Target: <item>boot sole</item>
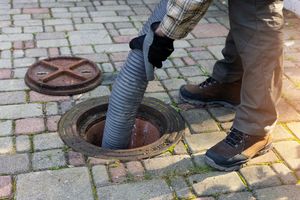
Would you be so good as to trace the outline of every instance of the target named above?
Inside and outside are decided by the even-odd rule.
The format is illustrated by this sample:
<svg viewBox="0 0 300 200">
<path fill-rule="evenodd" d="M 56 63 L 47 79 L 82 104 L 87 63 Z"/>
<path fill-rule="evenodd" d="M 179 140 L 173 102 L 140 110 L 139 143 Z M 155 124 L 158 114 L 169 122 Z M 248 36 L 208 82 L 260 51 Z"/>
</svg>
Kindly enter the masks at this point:
<svg viewBox="0 0 300 200">
<path fill-rule="evenodd" d="M 188 98 L 183 97 L 179 92 L 179 95 L 180 99 L 186 103 L 187 103 L 198 106 L 206 106 L 217 105 L 221 105 L 225 107 L 235 109 L 238 105 L 239 104 L 235 104 L 225 101 L 220 101 L 216 100 L 210 101 L 205 102 L 207 101 L 196 100 Z"/>
<path fill-rule="evenodd" d="M 248 159 L 244 161 L 237 163 L 233 164 L 235 165 L 226 166 L 222 166 L 217 164 L 210 158 L 206 156 L 205 157 L 205 162 L 210 166 L 218 170 L 223 171 L 229 172 L 230 171 L 235 171 L 239 170 L 242 166 L 244 164 L 248 162 L 251 158 Z M 267 153 L 268 152 L 273 148 L 272 144 L 270 144 L 266 146 L 256 154 L 253 158 L 257 157 Z"/>
</svg>

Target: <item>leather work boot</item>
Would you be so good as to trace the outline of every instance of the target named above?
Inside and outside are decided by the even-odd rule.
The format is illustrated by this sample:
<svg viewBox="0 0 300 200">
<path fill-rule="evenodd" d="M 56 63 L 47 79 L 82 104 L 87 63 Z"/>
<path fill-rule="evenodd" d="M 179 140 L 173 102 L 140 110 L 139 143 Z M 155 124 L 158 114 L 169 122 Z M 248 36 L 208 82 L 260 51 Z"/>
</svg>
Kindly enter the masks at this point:
<svg viewBox="0 0 300 200">
<path fill-rule="evenodd" d="M 240 98 L 241 80 L 235 82 L 229 83 L 220 83 L 211 77 L 209 77 L 203 82 L 198 85 L 191 85 L 193 84 L 183 85 L 180 89 L 179 96 L 183 101 L 191 104 L 200 105 L 212 104 L 216 103 L 231 107 L 237 106 L 240 102 Z"/>
<path fill-rule="evenodd" d="M 240 169 L 241 166 L 247 162 L 252 158 L 266 153 L 272 148 L 272 137 L 270 133 L 264 136 L 254 136 L 248 135 L 239 131 L 235 129 L 231 129 L 227 137 L 208 150 L 205 155 L 205 159 L 206 163 L 212 167 L 222 171 L 231 171 Z"/>
</svg>

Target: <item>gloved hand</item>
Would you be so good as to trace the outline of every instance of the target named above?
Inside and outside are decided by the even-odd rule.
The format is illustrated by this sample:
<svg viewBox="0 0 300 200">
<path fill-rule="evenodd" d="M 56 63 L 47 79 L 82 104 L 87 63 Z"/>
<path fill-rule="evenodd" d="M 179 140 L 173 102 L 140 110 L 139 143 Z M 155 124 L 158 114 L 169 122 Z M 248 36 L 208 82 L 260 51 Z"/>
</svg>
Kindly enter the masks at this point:
<svg viewBox="0 0 300 200">
<path fill-rule="evenodd" d="M 158 68 L 162 68 L 162 61 L 164 61 L 171 55 L 174 50 L 174 48 L 173 44 L 174 40 L 170 38 L 157 35 L 155 32 L 158 27 L 160 23 L 161 22 L 156 22 L 151 25 L 152 32 L 153 31 L 154 32 L 154 36 L 152 44 L 150 46 L 148 55 L 148 59 L 150 63 L 154 66 Z M 144 40 L 146 35 L 142 35 L 131 40 L 129 44 L 130 48 L 133 49 L 138 49 L 143 50 L 143 46 Z"/>
</svg>

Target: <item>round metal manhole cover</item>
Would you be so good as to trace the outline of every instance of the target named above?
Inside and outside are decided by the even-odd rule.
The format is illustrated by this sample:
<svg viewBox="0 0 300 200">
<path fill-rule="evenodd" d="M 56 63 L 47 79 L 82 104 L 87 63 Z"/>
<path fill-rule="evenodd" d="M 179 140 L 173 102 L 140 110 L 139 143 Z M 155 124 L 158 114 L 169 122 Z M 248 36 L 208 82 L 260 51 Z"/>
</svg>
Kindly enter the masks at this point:
<svg viewBox="0 0 300 200">
<path fill-rule="evenodd" d="M 71 148 L 88 156 L 97 157 L 107 159 L 130 160 L 138 160 L 155 156 L 166 151 L 171 147 L 177 144 L 180 140 L 184 133 L 185 126 L 181 115 L 168 105 L 159 100 L 152 98 L 144 98 L 139 108 L 135 126 L 132 133 L 131 142 L 127 149 L 115 150 L 101 148 L 102 139 L 109 99 L 106 97 L 101 97 L 99 98 L 94 98 L 78 104 L 64 114 L 59 123 L 58 129 L 61 138 Z"/>
<path fill-rule="evenodd" d="M 25 82 L 31 89 L 40 93 L 51 95 L 56 95 L 61 96 L 78 94 L 86 92 L 98 86 L 101 82 L 101 72 L 95 63 L 89 60 L 83 58 L 75 57 L 53 57 L 55 58 L 50 58 L 39 61 L 30 66 L 25 76 Z"/>
</svg>

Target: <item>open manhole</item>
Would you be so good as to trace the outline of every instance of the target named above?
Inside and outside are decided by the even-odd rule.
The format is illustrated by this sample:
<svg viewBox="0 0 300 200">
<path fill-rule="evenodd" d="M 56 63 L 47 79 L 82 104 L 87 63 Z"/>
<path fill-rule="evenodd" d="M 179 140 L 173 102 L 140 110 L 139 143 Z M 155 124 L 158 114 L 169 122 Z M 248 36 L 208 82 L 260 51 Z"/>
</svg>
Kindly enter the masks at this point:
<svg viewBox="0 0 300 200">
<path fill-rule="evenodd" d="M 59 123 L 59 133 L 64 142 L 71 148 L 88 156 L 110 159 L 129 160 L 136 160 L 151 157 L 160 154 L 179 142 L 184 132 L 184 122 L 181 116 L 172 108 L 161 101 L 153 98 L 144 98 L 139 108 L 135 126 L 131 138 L 131 142 L 127 149 L 117 150 L 105 149 L 100 147 L 102 139 L 108 105 L 108 97 L 101 97 L 88 100 L 75 106 L 62 117 Z"/>
<path fill-rule="evenodd" d="M 54 57 L 41 60 L 37 62 L 30 66 L 25 76 L 25 82 L 31 89 L 40 93 L 51 95 L 57 95 L 61 96 L 78 94 L 86 92 L 98 86 L 101 82 L 101 72 L 95 63 L 89 60 L 83 58 L 75 57 Z"/>
</svg>

